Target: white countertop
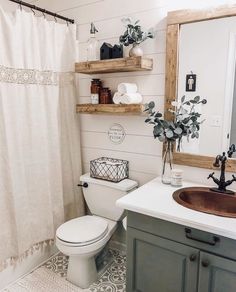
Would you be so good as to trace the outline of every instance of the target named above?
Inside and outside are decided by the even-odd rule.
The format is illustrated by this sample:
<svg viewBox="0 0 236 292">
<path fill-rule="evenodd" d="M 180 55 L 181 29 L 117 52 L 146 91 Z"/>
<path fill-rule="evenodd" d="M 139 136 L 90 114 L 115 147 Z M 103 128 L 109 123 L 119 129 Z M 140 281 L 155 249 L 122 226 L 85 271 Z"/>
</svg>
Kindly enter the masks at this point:
<svg viewBox="0 0 236 292">
<path fill-rule="evenodd" d="M 116 202 L 117 206 L 127 210 L 153 217 L 194 228 L 220 235 L 229 238 L 236 240 L 236 219 L 217 216 L 195 211 L 182 206 L 176 202 L 172 197 L 173 192 L 178 189 L 168 185 L 162 184 L 160 178 L 156 178 L 143 186 L 123 197 Z M 184 182 L 183 187 L 189 187 L 200 186 L 199 184 L 188 182 Z"/>
</svg>

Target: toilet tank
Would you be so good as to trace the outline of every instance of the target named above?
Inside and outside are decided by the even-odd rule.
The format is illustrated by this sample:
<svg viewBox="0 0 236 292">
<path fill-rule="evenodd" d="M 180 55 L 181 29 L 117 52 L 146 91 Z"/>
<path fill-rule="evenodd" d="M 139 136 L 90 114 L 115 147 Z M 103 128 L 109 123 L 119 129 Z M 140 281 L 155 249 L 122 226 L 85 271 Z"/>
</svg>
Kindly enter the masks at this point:
<svg viewBox="0 0 236 292">
<path fill-rule="evenodd" d="M 90 211 L 94 215 L 100 216 L 115 221 L 119 221 L 121 218 L 124 210 L 116 206 L 116 201 L 120 198 L 138 187 L 138 182 L 128 179 L 126 179 L 118 183 L 109 182 L 109 181 L 102 180 L 91 178 L 89 173 L 80 177 L 80 182 L 89 184 L 87 188 L 83 187 L 83 192 L 85 200 Z"/>
</svg>

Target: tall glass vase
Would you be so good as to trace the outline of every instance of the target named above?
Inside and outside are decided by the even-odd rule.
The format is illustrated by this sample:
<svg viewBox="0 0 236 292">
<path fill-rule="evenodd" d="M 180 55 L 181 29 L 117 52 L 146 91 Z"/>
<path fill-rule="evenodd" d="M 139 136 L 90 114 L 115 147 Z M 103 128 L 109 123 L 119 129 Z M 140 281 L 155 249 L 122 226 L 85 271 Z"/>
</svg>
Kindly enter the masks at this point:
<svg viewBox="0 0 236 292">
<path fill-rule="evenodd" d="M 171 141 L 167 140 L 165 146 L 163 155 L 162 160 L 162 183 L 166 184 L 170 184 L 171 182 L 171 172 L 173 168 L 173 143 L 174 145 L 173 141 Z"/>
</svg>

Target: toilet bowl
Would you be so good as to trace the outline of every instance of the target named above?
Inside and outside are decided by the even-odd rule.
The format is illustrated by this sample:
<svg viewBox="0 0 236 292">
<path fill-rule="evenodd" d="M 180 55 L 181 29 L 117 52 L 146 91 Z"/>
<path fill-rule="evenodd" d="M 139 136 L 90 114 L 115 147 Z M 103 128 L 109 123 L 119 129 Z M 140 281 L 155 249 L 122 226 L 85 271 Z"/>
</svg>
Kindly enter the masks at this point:
<svg viewBox="0 0 236 292">
<path fill-rule="evenodd" d="M 108 241 L 115 230 L 117 226 L 116 222 L 108 219 L 104 219 L 97 216 L 87 216 L 89 215 L 71 220 L 62 225 L 57 229 L 56 236 L 56 244 L 59 250 L 70 257 L 69 260 L 67 275 L 67 280 L 76 285 L 82 288 L 86 288 L 97 279 L 97 272 L 95 262 L 95 256 L 101 251 Z"/>
<path fill-rule="evenodd" d="M 90 178 L 89 173 L 80 178 L 81 182 L 87 183 L 87 187 L 83 189 L 83 193 L 88 206 L 92 215 L 88 215 L 73 219 L 61 225 L 56 232 L 56 244 L 59 250 L 66 255 L 69 256 L 69 261 L 67 275 L 67 280 L 81 288 L 88 288 L 91 284 L 97 280 L 97 271 L 95 263 L 95 257 L 105 246 L 115 231 L 117 226 L 117 222 L 123 219 L 124 211 L 115 205 L 116 200 L 138 187 L 137 182 L 128 179 L 124 180 L 119 183 L 114 183 Z"/>
</svg>

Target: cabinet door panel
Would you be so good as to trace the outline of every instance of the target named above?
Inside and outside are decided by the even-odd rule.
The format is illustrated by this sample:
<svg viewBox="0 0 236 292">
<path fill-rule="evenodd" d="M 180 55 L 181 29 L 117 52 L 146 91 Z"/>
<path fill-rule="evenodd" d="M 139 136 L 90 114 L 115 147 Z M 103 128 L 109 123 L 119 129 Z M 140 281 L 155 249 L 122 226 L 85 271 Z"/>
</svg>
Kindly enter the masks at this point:
<svg viewBox="0 0 236 292">
<path fill-rule="evenodd" d="M 236 292 L 236 262 L 231 260 L 209 254 L 207 253 L 201 252 L 200 255 L 199 281 L 199 292 Z"/>
<path fill-rule="evenodd" d="M 197 292 L 197 287 L 198 264 L 199 258 L 199 250 L 171 241 L 132 228 L 128 228 L 128 259 L 127 282 L 127 292 L 190 292 Z"/>
</svg>

